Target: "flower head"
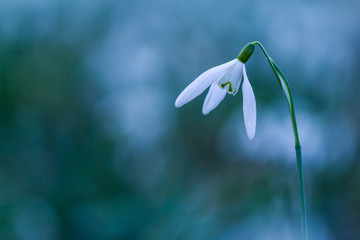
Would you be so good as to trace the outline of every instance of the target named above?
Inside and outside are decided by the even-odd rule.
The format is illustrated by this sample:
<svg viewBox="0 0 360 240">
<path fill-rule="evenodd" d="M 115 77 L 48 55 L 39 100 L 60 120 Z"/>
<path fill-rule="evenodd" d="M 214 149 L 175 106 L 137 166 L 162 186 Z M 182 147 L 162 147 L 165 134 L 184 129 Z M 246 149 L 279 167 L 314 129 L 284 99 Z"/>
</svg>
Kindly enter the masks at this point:
<svg viewBox="0 0 360 240">
<path fill-rule="evenodd" d="M 254 94 L 246 73 L 245 63 L 253 53 L 254 45 L 250 43 L 244 47 L 237 58 L 218 66 L 212 68 L 204 72 L 185 88 L 176 99 L 175 106 L 180 107 L 189 102 L 198 96 L 210 86 L 210 88 L 204 102 L 202 110 L 203 114 L 206 115 L 217 107 L 224 98 L 227 93 L 234 95 L 236 95 L 242 82 L 243 104 L 243 109 L 245 126 L 248 137 L 252 140 L 255 135 L 256 127 L 256 103 Z"/>
</svg>

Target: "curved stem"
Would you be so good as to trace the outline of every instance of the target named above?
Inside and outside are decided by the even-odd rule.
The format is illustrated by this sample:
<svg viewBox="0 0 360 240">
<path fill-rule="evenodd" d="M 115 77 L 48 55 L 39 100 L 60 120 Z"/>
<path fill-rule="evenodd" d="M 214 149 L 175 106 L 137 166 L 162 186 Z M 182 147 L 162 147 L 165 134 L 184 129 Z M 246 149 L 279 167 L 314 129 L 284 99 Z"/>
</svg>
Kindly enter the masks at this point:
<svg viewBox="0 0 360 240">
<path fill-rule="evenodd" d="M 270 57 L 260 42 L 256 41 L 252 43 L 257 45 L 261 48 L 273 71 L 279 84 L 283 91 L 287 99 L 288 104 L 291 118 L 293 133 L 294 134 L 295 146 L 297 165 L 299 181 L 299 189 L 301 198 L 302 220 L 302 239 L 307 240 L 308 238 L 307 222 L 306 209 L 306 200 L 305 195 L 303 174 L 302 161 L 302 157 L 301 148 L 298 131 L 297 126 L 293 101 L 289 84 L 285 76 L 281 70 L 277 65 Z"/>
</svg>

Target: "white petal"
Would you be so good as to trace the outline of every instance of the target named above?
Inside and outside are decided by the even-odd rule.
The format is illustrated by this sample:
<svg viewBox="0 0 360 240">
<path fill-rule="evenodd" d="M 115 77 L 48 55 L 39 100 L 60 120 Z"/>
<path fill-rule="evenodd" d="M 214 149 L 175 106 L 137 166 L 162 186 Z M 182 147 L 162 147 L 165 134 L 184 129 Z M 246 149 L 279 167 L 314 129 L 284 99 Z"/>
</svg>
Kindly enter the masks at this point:
<svg viewBox="0 0 360 240">
<path fill-rule="evenodd" d="M 185 88 L 180 94 L 177 98 L 175 104 L 176 107 L 180 107 L 192 100 L 196 97 L 198 96 L 207 88 L 213 83 L 221 78 L 226 72 L 229 67 L 238 61 L 239 60 L 235 59 L 228 62 L 210 69 L 204 72 Z"/>
<path fill-rule="evenodd" d="M 217 84 L 218 83 L 213 83 L 210 88 L 204 102 L 202 110 L 203 114 L 206 115 L 217 107 L 224 98 L 226 94 L 227 91 L 224 89 L 220 88 Z"/>
<path fill-rule="evenodd" d="M 245 66 L 245 64 L 243 70 L 244 79 L 242 87 L 243 99 L 243 107 L 244 121 L 247 134 L 250 140 L 254 138 L 256 129 L 256 102 L 254 93 L 247 76 Z"/>
<path fill-rule="evenodd" d="M 222 78 L 219 80 L 218 85 L 223 88 L 226 89 L 229 94 L 233 94 L 234 95 L 238 92 L 240 85 L 243 72 L 243 68 L 244 64 L 238 60 L 236 58 L 236 63 L 231 66 L 228 69 Z"/>
</svg>

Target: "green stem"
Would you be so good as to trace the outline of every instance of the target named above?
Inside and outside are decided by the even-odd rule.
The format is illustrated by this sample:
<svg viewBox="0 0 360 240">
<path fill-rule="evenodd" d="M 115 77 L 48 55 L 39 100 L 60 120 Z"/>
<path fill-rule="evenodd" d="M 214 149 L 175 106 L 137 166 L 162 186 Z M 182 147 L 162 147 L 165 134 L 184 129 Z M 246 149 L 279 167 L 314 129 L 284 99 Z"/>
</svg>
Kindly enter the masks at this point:
<svg viewBox="0 0 360 240">
<path fill-rule="evenodd" d="M 303 173 L 301 148 L 297 126 L 293 101 L 289 84 L 285 76 L 281 70 L 277 65 L 270 57 L 260 42 L 256 41 L 252 43 L 257 45 L 261 48 L 273 71 L 279 84 L 283 91 L 287 99 L 288 104 L 290 113 L 295 143 L 296 156 L 298 173 L 299 181 L 299 189 L 301 198 L 302 222 L 302 240 L 308 240 L 307 220 L 306 211 L 306 200 L 305 195 Z"/>
<path fill-rule="evenodd" d="M 296 149 L 297 166 L 299 174 L 299 185 L 301 197 L 301 201 L 302 217 L 302 227 L 303 237 L 301 237 L 305 240 L 308 240 L 307 218 L 306 207 L 306 202 L 304 186 L 303 174 L 302 163 L 302 158 L 301 147 L 299 146 L 294 148 Z"/>
</svg>

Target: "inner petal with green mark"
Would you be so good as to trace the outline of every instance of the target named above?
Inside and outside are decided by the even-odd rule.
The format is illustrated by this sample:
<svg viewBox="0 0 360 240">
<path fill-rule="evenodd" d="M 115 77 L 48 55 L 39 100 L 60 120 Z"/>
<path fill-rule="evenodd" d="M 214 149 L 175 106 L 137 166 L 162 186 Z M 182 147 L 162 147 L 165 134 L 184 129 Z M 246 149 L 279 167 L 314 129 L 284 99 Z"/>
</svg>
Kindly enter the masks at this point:
<svg viewBox="0 0 360 240">
<path fill-rule="evenodd" d="M 242 63 L 239 61 L 238 60 L 235 64 L 230 67 L 222 78 L 218 80 L 218 84 L 220 88 L 226 89 L 229 94 L 235 95 L 238 91 L 242 79 L 242 75 L 243 63 Z"/>
</svg>

